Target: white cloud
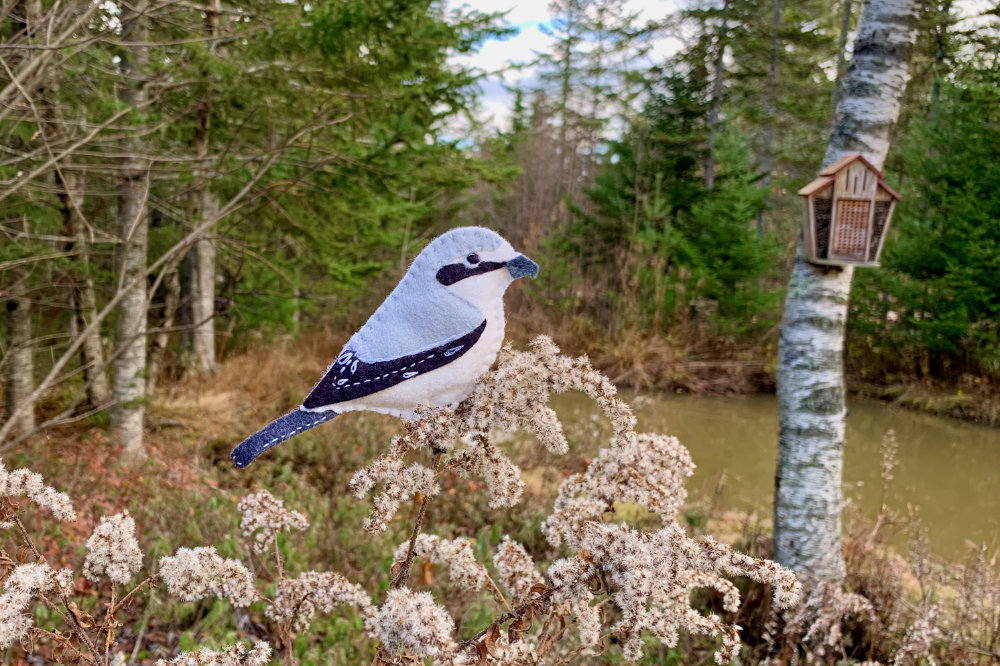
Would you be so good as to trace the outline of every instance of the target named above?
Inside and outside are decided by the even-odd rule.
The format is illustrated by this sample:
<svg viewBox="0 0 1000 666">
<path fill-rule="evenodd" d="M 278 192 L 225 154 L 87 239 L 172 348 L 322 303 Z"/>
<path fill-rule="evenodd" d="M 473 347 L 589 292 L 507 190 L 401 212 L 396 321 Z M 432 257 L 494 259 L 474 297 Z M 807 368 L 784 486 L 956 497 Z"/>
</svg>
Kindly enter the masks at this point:
<svg viewBox="0 0 1000 666">
<path fill-rule="evenodd" d="M 493 124 L 502 127 L 508 126 L 513 98 L 499 83 L 527 85 L 537 78 L 537 70 L 527 64 L 536 59 L 536 54 L 549 51 L 554 40 L 542 32 L 542 27 L 548 25 L 550 18 L 548 3 L 537 0 L 466 0 L 460 3 L 452 2 L 456 6 L 464 6 L 485 12 L 507 12 L 506 20 L 519 34 L 502 40 L 492 39 L 483 44 L 477 53 L 455 59 L 456 64 L 478 68 L 491 74 L 484 83 L 481 101 L 484 118 L 491 117 Z M 676 5 L 672 0 L 628 0 L 626 8 L 639 13 L 640 23 L 659 20 L 674 12 Z M 664 37 L 655 42 L 649 56 L 652 62 L 661 61 L 677 50 L 680 45 L 676 40 Z M 518 65 L 520 69 L 510 69 Z"/>
</svg>

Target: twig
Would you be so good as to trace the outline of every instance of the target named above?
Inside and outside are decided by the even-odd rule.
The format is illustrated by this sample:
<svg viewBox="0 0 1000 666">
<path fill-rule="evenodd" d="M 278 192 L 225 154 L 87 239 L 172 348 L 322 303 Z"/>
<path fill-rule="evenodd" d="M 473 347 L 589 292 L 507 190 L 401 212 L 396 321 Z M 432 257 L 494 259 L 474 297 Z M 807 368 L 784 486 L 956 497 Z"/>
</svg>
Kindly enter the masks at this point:
<svg viewBox="0 0 1000 666">
<path fill-rule="evenodd" d="M 496 583 L 488 573 L 486 575 L 487 581 L 493 592 L 494 599 L 501 603 L 509 611 L 512 609 L 506 598 Z"/>
<path fill-rule="evenodd" d="M 77 630 L 77 633 L 87 646 L 93 656 L 89 661 L 96 666 L 98 662 L 96 660 L 99 654 L 94 644 L 70 606 L 68 597 L 64 592 L 60 592 L 61 601 Z M 23 540 L 39 562 L 45 562 L 45 558 L 41 555 L 20 519 L 17 515 L 13 515 L 12 518 Z M 14 505 L 8 498 L 4 498 L 11 509 L 14 510 Z"/>
<path fill-rule="evenodd" d="M 149 603 L 143 617 L 142 623 L 136 636 L 136 640 L 129 661 L 130 666 L 136 663 L 144 635 L 152 615 L 152 603 Z"/>
<path fill-rule="evenodd" d="M 550 588 L 538 596 L 524 602 L 517 607 L 505 613 L 471 639 L 465 642 L 470 644 L 476 642 L 487 634 L 492 626 L 498 627 L 510 620 L 519 619 L 531 608 L 548 601 L 555 592 L 560 588 Z"/>
<path fill-rule="evenodd" d="M 570 658 L 581 653 L 586 649 L 594 646 L 580 646 L 555 663 L 553 666 L 560 666 L 571 663 Z M 602 654 L 606 647 L 606 640 L 618 632 L 614 631 L 609 631 L 599 637 L 597 645 L 602 646 Z"/>
<path fill-rule="evenodd" d="M 425 519 L 427 506 L 430 500 L 430 495 L 424 494 L 421 499 L 419 510 L 412 532 L 408 547 L 407 554 L 399 570 L 391 583 L 390 588 L 395 589 L 402 587 L 409 577 L 415 555 L 415 544 Z M 437 473 L 440 463 L 440 454 L 435 452 L 434 457 L 433 471 Z"/>
<path fill-rule="evenodd" d="M 67 636 L 60 633 L 53 632 L 37 627 L 32 627 L 31 631 L 35 633 L 49 638 L 60 643 L 74 652 L 80 660 L 87 661 L 94 663 L 92 659 L 88 659 L 88 657 L 79 651 L 72 643 Z"/>
<path fill-rule="evenodd" d="M 158 575 L 151 575 L 138 584 L 121 599 L 117 604 L 112 606 L 114 610 L 113 614 L 117 614 L 118 611 L 128 603 L 131 599 L 143 586 L 148 584 L 152 587 L 158 580 Z"/>
</svg>

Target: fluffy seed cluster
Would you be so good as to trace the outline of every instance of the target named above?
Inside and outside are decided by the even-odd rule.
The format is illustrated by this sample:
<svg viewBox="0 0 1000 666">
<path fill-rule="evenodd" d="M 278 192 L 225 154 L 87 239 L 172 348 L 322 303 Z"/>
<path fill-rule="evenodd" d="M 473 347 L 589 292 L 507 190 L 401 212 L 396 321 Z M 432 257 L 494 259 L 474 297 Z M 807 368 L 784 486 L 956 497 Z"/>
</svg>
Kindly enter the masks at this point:
<svg viewBox="0 0 1000 666">
<path fill-rule="evenodd" d="M 446 540 L 435 535 L 419 534 L 415 542 L 415 555 L 437 563 L 446 563 L 449 567 L 449 579 L 467 591 L 476 591 L 483 588 L 487 582 L 488 574 L 484 566 L 477 561 L 471 542 L 467 539 Z M 394 564 L 404 562 L 409 546 L 409 541 L 404 541 L 395 551 Z"/>
<path fill-rule="evenodd" d="M 499 577 L 499 582 L 507 592 L 512 603 L 520 603 L 526 599 L 532 587 L 544 583 L 544 579 L 538 571 L 533 560 L 522 545 L 513 540 L 508 536 L 504 536 L 503 540 L 498 547 L 493 559 L 493 563 Z"/>
<path fill-rule="evenodd" d="M 619 447 L 602 449 L 585 473 L 572 475 L 563 482 L 550 517 L 543 523 L 543 532 L 554 547 L 566 540 L 572 543 L 588 523 L 602 520 L 603 514 L 613 511 L 615 502 L 627 502 L 637 504 L 649 511 L 657 514 L 667 523 L 673 520 L 687 499 L 683 481 L 693 473 L 694 465 L 688 452 L 675 437 L 643 433 L 628 439 Z"/>
<path fill-rule="evenodd" d="M 372 533 L 383 532 L 401 504 L 415 494 L 436 494 L 439 490 L 433 471 L 418 464 L 404 465 L 403 461 L 411 452 L 428 448 L 447 452 L 443 464 L 465 476 L 481 478 L 486 482 L 492 508 L 515 506 L 521 497 L 525 486 L 519 470 L 490 439 L 493 431 L 509 431 L 522 428 L 534 433 L 539 441 L 551 452 L 566 453 L 568 445 L 557 415 L 548 405 L 550 394 L 572 390 L 581 391 L 594 399 L 610 420 L 614 429 L 613 445 L 620 446 L 634 438 L 635 419 L 628 405 L 617 396 L 616 386 L 593 368 L 585 357 L 573 358 L 562 356 L 550 338 L 541 335 L 531 343 L 527 351 L 516 351 L 507 345 L 499 355 L 497 369 L 481 378 L 472 395 L 455 410 L 418 410 L 417 418 L 407 424 L 405 434 L 393 440 L 389 452 L 355 475 L 351 482 L 352 491 L 361 499 L 381 482 L 383 489 L 373 499 L 374 508 L 364 527 Z"/>
<path fill-rule="evenodd" d="M 935 642 L 944 638 L 944 634 L 937 625 L 938 617 L 941 610 L 938 605 L 930 605 L 925 612 L 918 617 L 908 629 L 900 646 L 893 656 L 892 666 L 905 666 L 919 663 L 921 658 L 926 658 L 929 664 L 934 666 L 935 662 L 930 654 L 931 648 Z"/>
<path fill-rule="evenodd" d="M 248 649 L 243 643 L 231 646 L 219 651 L 204 649 L 180 655 L 168 661 L 161 659 L 156 662 L 156 666 L 265 666 L 270 663 L 272 650 L 269 644 L 263 641 L 257 641 L 252 648 Z"/>
<path fill-rule="evenodd" d="M 4 582 L 4 593 L 0 598 L 0 648 L 6 648 L 25 638 L 33 625 L 30 611 L 32 603 L 35 598 L 52 590 L 64 593 L 71 588 L 73 581 L 72 570 L 54 570 L 47 564 L 22 564 L 13 569 Z"/>
<path fill-rule="evenodd" d="M 869 601 L 863 596 L 845 591 L 839 584 L 825 582 L 821 582 L 810 587 L 809 592 L 803 603 L 786 616 L 784 634 L 799 637 L 798 642 L 808 649 L 812 658 L 822 661 L 831 656 L 839 653 L 839 646 L 843 638 L 842 631 L 843 620 L 852 615 L 864 618 L 872 623 L 876 618 L 874 609 Z"/>
<path fill-rule="evenodd" d="M 278 533 L 295 529 L 301 531 L 310 526 L 304 515 L 296 511 L 289 511 L 284 508 L 283 501 L 275 498 L 264 489 L 243 497 L 237 506 L 242 515 L 241 528 L 243 536 L 252 539 L 254 553 L 262 553 L 273 543 Z"/>
<path fill-rule="evenodd" d="M 68 495 L 45 485 L 41 475 L 24 468 L 8 472 L 0 460 L 0 497 L 26 497 L 38 505 L 46 508 L 58 519 L 62 521 L 72 521 L 76 519 L 76 514 Z M 9 527 L 8 523 L 0 527 Z"/>
<path fill-rule="evenodd" d="M 590 583 L 598 573 L 589 555 L 572 558 L 559 559 L 550 566 L 548 573 L 555 591 L 552 598 L 553 606 L 560 615 L 575 617 L 581 646 L 587 647 L 596 645 L 599 641 L 601 625 L 601 617 L 598 609 L 591 605 L 594 598 Z"/>
<path fill-rule="evenodd" d="M 492 507 L 513 506 L 520 498 L 524 486 L 518 469 L 495 444 L 495 433 L 521 428 L 531 431 L 549 451 L 566 452 L 566 437 L 547 401 L 551 393 L 577 389 L 594 399 L 611 423 L 614 436 L 583 473 L 571 475 L 562 483 L 551 515 L 543 522 L 543 532 L 552 547 L 567 547 L 577 555 L 556 561 L 549 569 L 547 588 L 553 617 L 576 619 L 580 655 L 601 647 L 601 636 L 611 632 L 619 638 L 627 661 L 642 658 L 644 632 L 672 647 L 677 644 L 681 630 L 718 637 L 722 645 L 715 658 L 723 664 L 738 655 L 738 628 L 715 615 L 703 615 L 691 606 L 691 590 L 708 587 L 722 594 L 724 611 L 736 612 L 740 594 L 726 576 L 744 576 L 772 586 L 775 605 L 784 608 L 796 603 L 802 592 L 795 575 L 772 562 L 742 555 L 708 538 L 691 539 L 676 519 L 686 499 L 684 483 L 695 469 L 687 449 L 674 437 L 635 433 L 635 419 L 609 380 L 593 370 L 586 358 L 563 357 L 549 338 L 539 337 L 522 353 L 507 347 L 501 352 L 497 370 L 482 378 L 471 396 L 455 410 L 422 410 L 385 454 L 355 476 L 353 487 L 360 497 L 380 483 L 384 484 L 367 527 L 383 528 L 404 499 L 435 485 L 432 470 L 402 462 L 415 451 L 432 447 L 443 454 L 444 467 L 485 480 Z M 410 592 L 395 591 L 376 615 L 376 633 L 393 654 L 428 656 L 447 653 L 450 622 L 428 597 L 420 600 Z M 522 547 L 506 539 L 494 559 L 500 580 L 515 602 L 531 604 L 531 588 L 544 580 Z M 451 564 L 454 579 L 456 560 L 468 568 L 467 587 L 479 586 L 473 554 L 439 538 L 420 534 L 415 552 Z M 644 532 L 614 519 L 616 503 L 634 504 L 660 517 L 662 528 Z M 525 642 L 531 654 L 549 649 L 545 631 L 533 637 L 520 625 L 510 632 L 511 643 Z M 407 618 L 410 639 L 385 635 L 381 622 Z M 596 602 L 596 592 L 618 610 L 609 615 Z M 417 630 L 430 632 L 434 639 L 415 639 Z M 497 638 L 488 634 L 490 645 L 478 644 L 489 653 Z M 397 562 L 405 556 L 406 543 L 396 551 Z"/>
<path fill-rule="evenodd" d="M 381 642 L 384 651 L 390 655 L 401 655 L 437 658 L 455 653 L 457 646 L 453 638 L 455 627 L 453 619 L 445 609 L 435 604 L 431 595 L 426 592 L 414 592 L 405 588 L 391 589 L 383 605 L 378 608 L 373 619 L 373 633 Z"/>
<path fill-rule="evenodd" d="M 302 632 L 307 629 L 316 612 L 330 614 L 337 605 L 345 604 L 355 607 L 365 620 L 366 625 L 370 625 L 375 611 L 368 594 L 358 585 L 351 583 L 344 577 L 335 573 L 311 571 L 304 573 L 297 578 L 282 580 L 278 585 L 274 602 L 267 610 L 267 615 L 277 622 L 289 626 L 296 632 Z"/>
<path fill-rule="evenodd" d="M 234 559 L 224 559 L 219 555 L 214 547 L 199 547 L 194 549 L 184 548 L 179 549 L 174 556 L 166 556 L 160 559 L 160 575 L 165 582 L 170 593 L 186 601 L 195 601 L 212 596 L 222 599 L 227 599 L 236 607 L 247 607 L 256 599 L 256 593 L 253 575 L 242 563 Z"/>
<path fill-rule="evenodd" d="M 142 566 L 142 553 L 135 535 L 135 521 L 126 511 L 125 511 L 110 517 L 103 517 L 88 540 L 86 546 L 87 553 L 83 573 L 92 582 L 98 582 L 102 574 L 115 583 L 127 584 Z"/>
<path fill-rule="evenodd" d="M 603 449 L 584 473 L 570 476 L 561 486 L 552 514 L 543 522 L 543 532 L 552 546 L 566 545 L 587 556 L 550 571 L 550 576 L 563 588 L 556 597 L 578 620 L 581 644 L 593 644 L 601 626 L 591 607 L 587 580 L 600 573 L 621 612 L 621 619 L 610 629 L 624 637 L 623 652 L 626 659 L 635 660 L 642 656 L 642 631 L 650 632 L 669 647 L 677 644 L 680 630 L 721 637 L 723 644 L 715 659 L 722 664 L 734 658 L 739 649 L 738 630 L 714 615 L 704 616 L 690 607 L 690 590 L 706 586 L 722 593 L 725 611 L 735 612 L 740 602 L 736 587 L 723 576 L 740 575 L 773 585 L 775 603 L 784 608 L 798 600 L 800 585 L 792 573 L 767 560 L 757 560 L 738 553 L 710 539 L 691 539 L 675 519 L 686 497 L 683 482 L 694 471 L 690 456 L 675 438 L 647 433 L 621 439 L 619 447 Z M 625 524 L 608 521 L 617 502 L 634 503 L 659 516 L 665 527 L 653 532 L 639 531 Z"/>
<path fill-rule="evenodd" d="M 383 532 L 402 504 L 417 494 L 434 496 L 441 492 L 433 470 L 416 463 L 407 466 L 400 460 L 383 457 L 354 475 L 350 482 L 350 488 L 357 498 L 362 498 L 379 483 L 383 483 L 383 489 L 373 500 L 373 508 L 371 513 L 364 521 L 363 526 L 371 535 Z"/>
</svg>

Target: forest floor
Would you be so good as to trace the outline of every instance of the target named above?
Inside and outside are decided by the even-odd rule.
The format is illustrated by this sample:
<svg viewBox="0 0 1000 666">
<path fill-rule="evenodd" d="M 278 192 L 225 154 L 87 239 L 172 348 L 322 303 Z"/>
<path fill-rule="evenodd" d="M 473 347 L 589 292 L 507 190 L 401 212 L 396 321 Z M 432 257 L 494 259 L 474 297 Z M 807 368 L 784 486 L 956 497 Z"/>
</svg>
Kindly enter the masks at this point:
<svg viewBox="0 0 1000 666">
<path fill-rule="evenodd" d="M 228 456 L 233 445 L 250 432 L 297 405 L 321 368 L 338 352 L 343 337 L 315 332 L 295 340 L 283 338 L 228 357 L 214 376 L 165 382 L 149 408 L 148 458 L 139 465 L 127 466 L 102 428 L 78 424 L 50 432 L 3 460 L 8 469 L 24 465 L 43 474 L 47 482 L 74 498 L 80 518 L 73 524 L 54 526 L 33 511 L 27 526 L 40 536 L 48 560 L 80 569 L 83 543 L 101 517 L 127 509 L 136 518 L 147 573 L 157 569 L 155 561 L 181 547 L 215 545 L 223 556 L 249 561 L 261 576 L 269 567 L 250 553 L 239 533 L 238 499 L 261 487 L 308 517 L 312 527 L 280 541 L 288 571 L 336 570 L 378 596 L 387 588 L 392 553 L 408 536 L 416 508 L 403 509 L 384 534 L 371 537 L 361 527 L 371 503 L 353 497 L 347 489 L 350 477 L 388 447 L 392 436 L 402 431 L 398 419 L 367 413 L 350 413 L 270 450 L 246 470 L 235 470 Z M 522 468 L 527 487 L 521 504 L 513 510 L 490 509 L 482 481 L 445 474 L 442 494 L 429 505 L 427 530 L 448 538 L 465 537 L 474 540 L 478 558 L 486 562 L 505 534 L 521 542 L 539 563 L 558 557 L 538 530 L 564 477 L 583 470 L 610 433 L 605 424 L 566 424 L 572 451 L 563 457 L 544 451 L 530 440 L 513 439 L 504 446 L 514 463 Z M 219 648 L 251 633 L 266 637 L 267 618 L 255 607 L 240 615 L 222 601 L 174 602 L 158 587 L 145 608 L 136 603 L 118 638 L 130 652 L 139 640 L 139 663 L 203 645 Z M 375 651 L 353 611 L 342 609 L 314 621 L 308 638 L 295 643 L 294 651 L 301 664 L 370 664 Z M 848 521 L 848 552 L 856 553 L 854 577 L 866 586 L 878 588 L 890 605 L 896 596 L 918 594 L 919 584 L 896 573 L 906 568 L 872 533 L 873 517 Z M 760 557 L 769 554 L 769 526 L 759 515 L 720 513 L 712 496 L 692 496 L 684 514 L 691 531 L 712 534 Z M 743 639 L 749 643 L 748 664 L 771 649 L 759 638 L 769 630 L 767 595 L 749 588 L 745 605 L 733 620 L 746 628 Z M 643 664 L 709 663 L 716 644 L 704 638 L 684 637 L 675 649 L 650 642 Z M 448 606 L 463 635 L 474 635 L 497 611 L 493 598 L 485 593 L 470 598 L 449 594 Z M 422 564 L 415 572 L 417 588 L 450 590 L 444 571 Z M 617 656 L 587 663 L 621 663 Z M 891 574 L 900 580 L 877 583 Z M 701 600 L 714 610 L 715 600 Z M 100 608 L 83 607 L 96 616 Z"/>
</svg>

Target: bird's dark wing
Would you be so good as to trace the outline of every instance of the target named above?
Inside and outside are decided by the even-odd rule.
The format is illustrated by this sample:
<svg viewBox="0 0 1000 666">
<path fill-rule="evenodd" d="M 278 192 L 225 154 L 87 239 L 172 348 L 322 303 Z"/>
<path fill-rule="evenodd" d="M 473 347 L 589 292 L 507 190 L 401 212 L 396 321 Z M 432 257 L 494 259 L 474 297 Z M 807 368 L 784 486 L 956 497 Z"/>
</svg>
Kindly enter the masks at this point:
<svg viewBox="0 0 1000 666">
<path fill-rule="evenodd" d="M 302 403 L 305 409 L 316 409 L 367 396 L 389 388 L 414 377 L 442 367 L 459 358 L 475 345 L 486 328 L 487 323 L 485 319 L 479 326 L 467 334 L 437 346 L 397 358 L 369 363 L 362 359 L 351 349 L 345 349 Z"/>
</svg>

